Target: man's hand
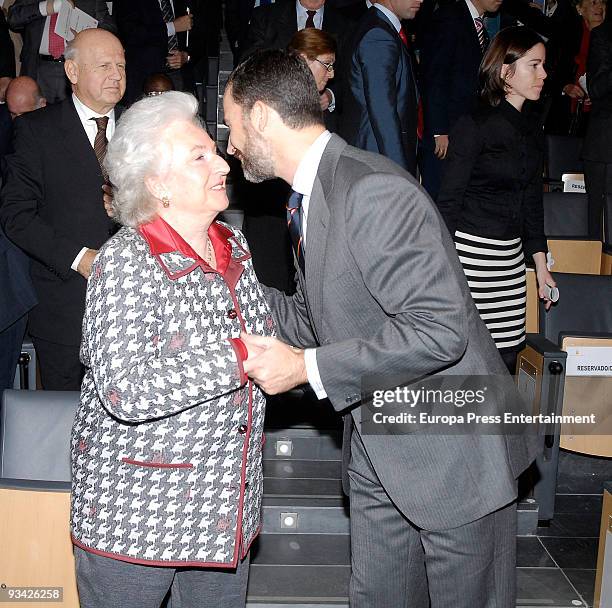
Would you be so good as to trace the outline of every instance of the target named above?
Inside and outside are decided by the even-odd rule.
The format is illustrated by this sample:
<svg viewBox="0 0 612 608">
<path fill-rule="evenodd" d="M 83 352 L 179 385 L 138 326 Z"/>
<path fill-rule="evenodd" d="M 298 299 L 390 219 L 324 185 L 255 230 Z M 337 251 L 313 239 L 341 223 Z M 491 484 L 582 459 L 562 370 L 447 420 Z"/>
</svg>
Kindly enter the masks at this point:
<svg viewBox="0 0 612 608">
<path fill-rule="evenodd" d="M 113 218 L 114 216 L 114 211 L 112 205 L 114 198 L 112 188 L 109 184 L 105 184 L 102 186 L 103 194 L 103 201 L 104 207 L 108 217 Z"/>
<path fill-rule="evenodd" d="M 434 152 L 436 157 L 440 159 L 445 159 L 448 150 L 449 140 L 449 135 L 439 135 L 434 137 L 435 144 L 435 148 Z"/>
<path fill-rule="evenodd" d="M 187 14 L 182 16 L 175 19 L 173 23 L 174 23 L 175 30 L 177 33 L 189 31 L 193 28 L 193 14 Z"/>
<path fill-rule="evenodd" d="M 178 69 L 182 67 L 187 63 L 189 58 L 188 53 L 184 51 L 174 50 L 169 53 L 166 59 L 168 67 L 172 69 Z"/>
<path fill-rule="evenodd" d="M 91 268 L 94 260 L 99 250 L 88 249 L 84 254 L 81 259 L 77 267 L 78 272 L 86 279 L 88 279 L 91 273 Z"/>
<path fill-rule="evenodd" d="M 326 88 L 320 95 L 320 106 L 322 111 L 325 112 L 329 108 L 332 99 L 330 91 Z"/>
<path fill-rule="evenodd" d="M 250 356 L 244 363 L 244 372 L 269 395 L 273 395 L 285 392 L 295 387 L 308 382 L 303 350 L 292 347 L 274 338 L 242 333 L 241 338 L 248 350 Z"/>
</svg>

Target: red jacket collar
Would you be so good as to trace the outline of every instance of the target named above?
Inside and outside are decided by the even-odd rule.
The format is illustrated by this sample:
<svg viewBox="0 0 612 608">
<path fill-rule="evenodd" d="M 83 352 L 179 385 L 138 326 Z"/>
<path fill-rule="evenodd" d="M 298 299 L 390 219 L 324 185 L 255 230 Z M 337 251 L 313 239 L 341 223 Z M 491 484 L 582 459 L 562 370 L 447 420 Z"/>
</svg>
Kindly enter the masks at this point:
<svg viewBox="0 0 612 608">
<path fill-rule="evenodd" d="M 208 268 L 210 267 L 181 236 L 174 228 L 160 217 L 158 217 L 152 221 L 139 227 L 138 230 L 149 246 L 151 253 L 155 255 L 177 252 Z M 217 222 L 213 222 L 207 231 L 214 249 L 217 262 L 217 271 L 224 275 L 228 267 L 232 253 L 232 246 L 228 239 L 234 235 L 230 230 Z"/>
</svg>

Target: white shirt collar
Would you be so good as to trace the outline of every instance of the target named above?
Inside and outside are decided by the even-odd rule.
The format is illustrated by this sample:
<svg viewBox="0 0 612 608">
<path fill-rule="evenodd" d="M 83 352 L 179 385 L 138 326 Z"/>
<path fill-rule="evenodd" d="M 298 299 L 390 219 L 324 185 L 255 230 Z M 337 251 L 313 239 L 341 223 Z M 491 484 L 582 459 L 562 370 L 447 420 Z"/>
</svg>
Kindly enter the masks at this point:
<svg viewBox="0 0 612 608">
<path fill-rule="evenodd" d="M 472 0 L 465 0 L 466 3 L 471 15 L 473 19 L 475 19 L 484 15 L 484 13 L 480 14 L 474 5 L 471 1 Z"/>
<path fill-rule="evenodd" d="M 293 190 L 300 193 L 306 197 L 310 197 L 320 162 L 325 149 L 332 135 L 329 131 L 325 130 L 310 146 L 301 160 L 294 176 L 292 187 Z"/>
<path fill-rule="evenodd" d="M 298 17 L 302 16 L 303 18 L 307 18 L 307 9 L 301 4 L 299 0 L 296 0 L 296 10 Z M 324 9 L 324 4 L 323 6 L 316 10 L 316 14 L 318 15 L 323 13 Z"/>
<path fill-rule="evenodd" d="M 401 23 L 397 15 L 390 10 L 386 7 L 378 3 L 372 4 L 379 10 L 390 20 L 397 32 L 400 32 L 401 28 Z"/>
<path fill-rule="evenodd" d="M 110 120 L 114 120 L 114 108 L 105 114 L 100 114 L 96 112 L 87 106 L 73 93 L 72 98 L 74 104 L 77 112 L 82 122 L 84 122 L 92 118 L 98 118 L 103 116 L 107 116 Z"/>
<path fill-rule="evenodd" d="M 370 0 L 366 0 L 366 4 L 368 10 L 370 8 L 374 5 L 373 4 Z"/>
</svg>

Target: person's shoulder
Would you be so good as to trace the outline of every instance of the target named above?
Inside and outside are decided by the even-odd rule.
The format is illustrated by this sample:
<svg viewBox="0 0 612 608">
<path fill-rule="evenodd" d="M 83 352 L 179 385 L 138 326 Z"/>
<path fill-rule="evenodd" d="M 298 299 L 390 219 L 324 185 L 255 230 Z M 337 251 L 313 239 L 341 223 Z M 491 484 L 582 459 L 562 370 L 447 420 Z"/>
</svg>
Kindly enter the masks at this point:
<svg viewBox="0 0 612 608">
<path fill-rule="evenodd" d="M 148 251 L 148 245 L 142 236 L 134 228 L 123 226 L 108 240 L 104 244 L 100 249 L 97 258 L 104 263 L 120 263 L 122 264 L 131 259 L 145 255 Z"/>
<path fill-rule="evenodd" d="M 15 119 L 17 125 L 18 123 L 31 125 L 36 127 L 46 125 L 57 125 L 62 114 L 64 105 L 71 102 L 64 101 L 54 104 L 49 104 L 42 108 L 21 115 Z"/>
</svg>

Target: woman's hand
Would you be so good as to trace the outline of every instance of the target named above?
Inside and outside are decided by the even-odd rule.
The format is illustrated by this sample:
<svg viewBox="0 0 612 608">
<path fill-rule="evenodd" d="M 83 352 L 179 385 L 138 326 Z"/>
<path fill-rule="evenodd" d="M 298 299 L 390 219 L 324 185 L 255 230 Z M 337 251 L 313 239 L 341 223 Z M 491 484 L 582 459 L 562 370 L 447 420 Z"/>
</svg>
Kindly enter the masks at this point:
<svg viewBox="0 0 612 608">
<path fill-rule="evenodd" d="M 546 285 L 552 288 L 556 287 L 556 283 L 548 269 L 546 262 L 546 255 L 542 252 L 538 252 L 533 255 L 536 268 L 536 274 L 538 289 L 538 295 L 540 299 L 544 300 L 545 304 L 545 309 L 548 311 L 553 303 L 548 296 L 546 290 Z"/>
<path fill-rule="evenodd" d="M 573 84 L 568 84 L 563 88 L 563 92 L 568 96 L 573 99 L 580 99 L 585 97 L 585 93 L 583 89 L 579 85 Z"/>
</svg>

